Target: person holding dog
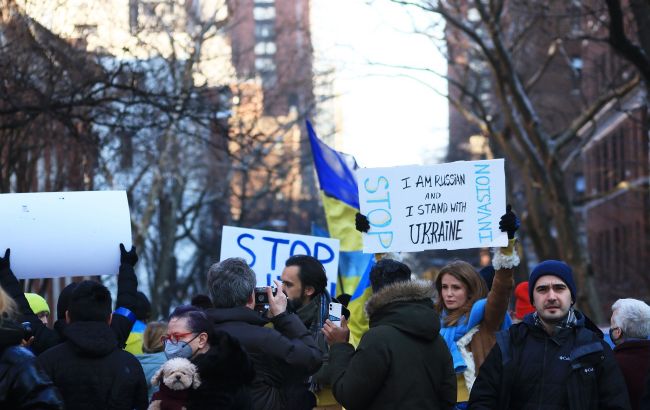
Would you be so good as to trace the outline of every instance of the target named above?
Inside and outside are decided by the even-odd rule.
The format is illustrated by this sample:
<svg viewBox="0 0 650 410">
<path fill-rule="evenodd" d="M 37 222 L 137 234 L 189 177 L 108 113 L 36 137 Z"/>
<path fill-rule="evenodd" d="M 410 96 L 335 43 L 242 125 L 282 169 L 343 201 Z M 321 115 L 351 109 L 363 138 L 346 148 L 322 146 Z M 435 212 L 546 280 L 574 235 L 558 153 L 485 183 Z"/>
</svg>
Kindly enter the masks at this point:
<svg viewBox="0 0 650 410">
<path fill-rule="evenodd" d="M 212 323 L 204 311 L 197 307 L 186 305 L 176 308 L 170 315 L 166 334 L 162 337 L 165 355 L 170 359 L 182 358 L 190 360 L 198 369 L 198 383 L 194 383 L 197 387 L 186 390 L 186 406 L 188 410 L 217 409 L 252 409 L 250 386 L 254 376 L 254 370 L 246 352 L 241 347 L 238 341 L 224 332 L 215 331 Z M 153 395 L 152 402 L 165 399 L 164 394 L 173 394 L 161 384 L 161 390 Z"/>
</svg>

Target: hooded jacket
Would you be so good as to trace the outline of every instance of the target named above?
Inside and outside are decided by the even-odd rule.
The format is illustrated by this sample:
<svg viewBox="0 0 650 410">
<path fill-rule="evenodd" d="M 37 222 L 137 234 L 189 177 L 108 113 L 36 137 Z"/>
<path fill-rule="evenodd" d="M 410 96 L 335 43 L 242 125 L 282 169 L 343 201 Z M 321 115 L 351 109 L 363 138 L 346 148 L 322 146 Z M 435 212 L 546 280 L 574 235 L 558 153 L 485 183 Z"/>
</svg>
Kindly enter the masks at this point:
<svg viewBox="0 0 650 410">
<path fill-rule="evenodd" d="M 76 286 L 74 282 L 65 287 L 59 296 L 57 307 L 57 320 L 54 324 L 52 329 L 46 326 L 33 312 L 24 294 L 23 289 L 9 266 L 0 269 L 0 285 L 12 298 L 18 306 L 21 316 L 20 321 L 30 321 L 33 330 L 35 339 L 31 349 L 38 355 L 48 349 L 65 341 L 65 312 L 68 306 L 70 296 Z M 116 306 L 125 308 L 115 311 L 110 326 L 114 333 L 120 347 L 124 347 L 136 317 L 131 312 L 136 304 L 137 282 L 133 266 L 126 263 L 121 263 L 117 280 L 117 295 Z M 131 313 L 132 317 L 127 317 L 122 313 Z"/>
<path fill-rule="evenodd" d="M 8 320 L 0 321 L 0 408 L 5 409 L 63 409 L 63 402 L 56 388 L 44 372 L 36 364 L 36 358 L 29 350 L 19 346 L 23 336 L 23 330 L 21 326 Z"/>
<path fill-rule="evenodd" d="M 456 401 L 456 380 L 451 356 L 443 339 L 439 336 L 440 322 L 432 301 L 434 291 L 429 282 L 421 281 L 395 282 L 371 296 L 366 306 L 370 327 L 361 340 L 357 350 L 347 343 L 335 343 L 330 350 L 329 372 L 335 397 L 346 409 L 453 409 Z"/>
<path fill-rule="evenodd" d="M 215 330 L 224 332 L 235 338 L 248 353 L 255 370 L 255 376 L 251 388 L 251 395 L 255 409 L 283 409 L 287 408 L 286 387 L 315 373 L 322 365 L 322 355 L 311 335 L 295 314 L 282 314 L 271 319 L 274 328 L 265 327 L 269 322 L 257 312 L 244 306 L 229 308 L 218 308 L 205 310 L 208 315 L 215 324 Z"/>
<path fill-rule="evenodd" d="M 522 323 L 513 325 L 509 330 L 497 333 L 497 343 L 484 362 L 471 392 L 468 409 L 476 410 L 499 409 L 503 410 L 514 409 L 623 410 L 630 409 L 624 379 L 609 347 L 597 334 L 588 329 L 589 324 L 584 315 L 576 311 L 576 326 L 558 329 L 553 336 L 536 324 L 534 315 L 527 315 Z"/>
<path fill-rule="evenodd" d="M 82 321 L 69 324 L 64 331 L 66 341 L 42 353 L 37 359 L 62 394 L 66 409 L 107 409 L 114 410 L 147 409 L 147 388 L 142 367 L 135 357 L 119 348 L 115 334 L 106 322 Z"/>
</svg>

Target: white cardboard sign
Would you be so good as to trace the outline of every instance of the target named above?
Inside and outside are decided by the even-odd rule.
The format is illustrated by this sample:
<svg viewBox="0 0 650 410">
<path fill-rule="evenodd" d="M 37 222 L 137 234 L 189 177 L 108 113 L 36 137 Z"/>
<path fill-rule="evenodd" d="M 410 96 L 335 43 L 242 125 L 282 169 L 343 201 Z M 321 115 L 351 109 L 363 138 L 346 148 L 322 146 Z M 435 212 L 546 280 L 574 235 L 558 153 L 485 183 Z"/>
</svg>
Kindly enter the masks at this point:
<svg viewBox="0 0 650 410">
<path fill-rule="evenodd" d="M 335 292 L 337 279 L 339 256 L 339 240 L 335 239 L 277 232 L 236 227 L 223 226 L 220 260 L 232 257 L 242 257 L 256 273 L 257 286 L 269 286 L 273 284 L 273 279 L 279 279 L 285 266 L 285 262 L 291 255 L 308 255 L 313 256 L 321 262 L 325 268 L 329 285 L 328 291 Z"/>
<path fill-rule="evenodd" d="M 377 253 L 397 251 L 420 251 L 428 249 L 460 249 L 507 246 L 507 234 L 499 231 L 499 219 L 505 212 L 505 180 L 503 159 L 477 161 L 462 161 L 430 166 L 406 166 L 387 168 L 365 168 L 357 170 L 361 213 L 369 217 L 370 231 L 363 235 L 364 253 Z"/>
<path fill-rule="evenodd" d="M 132 246 L 129 207 L 125 191 L 89 191 L 79 192 L 18 193 L 0 195 L 0 256 L 3 256 L 6 248 L 11 248 L 11 269 L 18 278 L 41 278 L 71 276 L 102 275 L 113 275 L 118 273 L 120 261 L 119 243 L 123 243 L 128 251 Z"/>
</svg>

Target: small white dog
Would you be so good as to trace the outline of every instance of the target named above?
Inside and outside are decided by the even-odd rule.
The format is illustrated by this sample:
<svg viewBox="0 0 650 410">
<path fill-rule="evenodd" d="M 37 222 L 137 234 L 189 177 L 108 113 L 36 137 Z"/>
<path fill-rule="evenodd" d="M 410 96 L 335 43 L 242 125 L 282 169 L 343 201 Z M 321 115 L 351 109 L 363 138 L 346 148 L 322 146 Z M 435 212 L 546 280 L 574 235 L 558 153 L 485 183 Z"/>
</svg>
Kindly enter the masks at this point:
<svg viewBox="0 0 650 410">
<path fill-rule="evenodd" d="M 197 389 L 201 384 L 200 378 L 196 366 L 188 360 L 184 358 L 173 358 L 164 363 L 151 379 L 151 384 L 156 385 L 160 384 L 159 391 L 154 394 L 148 410 L 174 409 L 185 410 L 185 406 L 190 388 Z"/>
</svg>

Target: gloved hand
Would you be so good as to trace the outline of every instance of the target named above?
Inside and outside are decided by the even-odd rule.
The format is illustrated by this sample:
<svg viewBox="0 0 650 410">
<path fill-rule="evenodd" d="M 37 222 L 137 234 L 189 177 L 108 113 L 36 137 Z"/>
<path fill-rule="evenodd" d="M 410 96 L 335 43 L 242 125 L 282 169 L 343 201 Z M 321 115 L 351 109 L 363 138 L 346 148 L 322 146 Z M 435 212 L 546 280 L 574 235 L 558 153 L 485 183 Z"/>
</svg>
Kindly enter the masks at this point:
<svg viewBox="0 0 650 410">
<path fill-rule="evenodd" d="M 516 231 L 517 231 L 520 225 L 520 220 L 513 211 L 512 213 L 512 207 L 508 204 L 506 208 L 506 212 L 501 218 L 499 223 L 499 227 L 502 232 L 507 232 L 509 239 L 513 239 Z"/>
<path fill-rule="evenodd" d="M 364 215 L 360 213 L 356 213 L 355 218 L 355 229 L 363 233 L 367 233 L 370 227 L 368 218 Z"/>
<path fill-rule="evenodd" d="M 120 259 L 120 263 L 123 264 L 127 264 L 133 267 L 137 264 L 138 258 L 134 245 L 128 253 L 122 243 L 120 243 L 120 252 L 121 254 Z"/>
<path fill-rule="evenodd" d="M 0 270 L 9 269 L 10 269 L 10 248 L 7 248 L 5 252 L 5 254 L 3 258 L 0 258 Z"/>
</svg>

